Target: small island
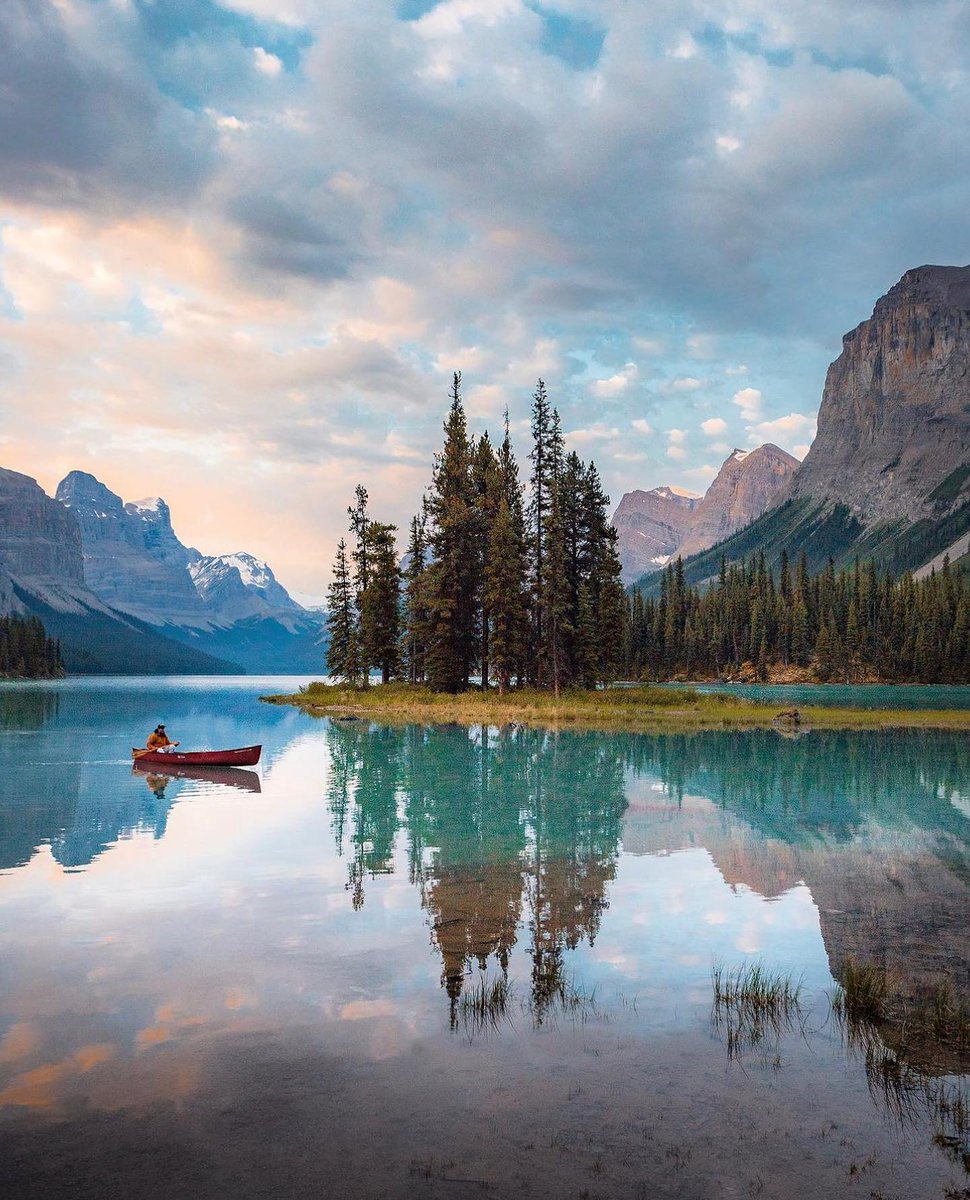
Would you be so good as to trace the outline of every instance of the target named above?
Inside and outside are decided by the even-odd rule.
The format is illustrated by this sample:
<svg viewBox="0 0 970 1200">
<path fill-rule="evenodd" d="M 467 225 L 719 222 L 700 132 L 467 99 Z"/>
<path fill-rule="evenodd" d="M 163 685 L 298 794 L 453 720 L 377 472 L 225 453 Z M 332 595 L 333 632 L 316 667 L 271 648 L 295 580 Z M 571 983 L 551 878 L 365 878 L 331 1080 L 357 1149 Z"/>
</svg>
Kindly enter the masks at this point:
<svg viewBox="0 0 970 1200">
<path fill-rule="evenodd" d="M 376 684 L 366 688 L 318 681 L 293 694 L 268 695 L 261 698 L 267 703 L 295 705 L 311 715 L 339 719 L 365 719 L 393 723 L 450 723 L 501 726 L 513 724 L 584 730 L 643 732 L 679 732 L 706 729 L 772 728 L 790 735 L 814 729 L 855 729 L 904 728 L 970 729 L 970 710 L 880 709 L 828 706 L 801 707 L 796 717 L 776 704 L 759 703 L 732 695 L 704 693 L 693 688 L 640 685 L 563 691 L 558 697 L 549 691 L 525 688 L 500 694 L 497 690 L 469 690 L 458 696 L 404 683 Z"/>
</svg>

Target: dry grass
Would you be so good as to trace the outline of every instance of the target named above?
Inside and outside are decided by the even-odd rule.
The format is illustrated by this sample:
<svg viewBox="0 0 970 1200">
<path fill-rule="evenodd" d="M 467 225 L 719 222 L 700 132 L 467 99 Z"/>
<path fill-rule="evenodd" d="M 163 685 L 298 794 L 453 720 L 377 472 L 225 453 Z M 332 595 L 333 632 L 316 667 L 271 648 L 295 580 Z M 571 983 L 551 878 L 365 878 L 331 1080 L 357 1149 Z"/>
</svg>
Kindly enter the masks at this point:
<svg viewBox="0 0 970 1200">
<path fill-rule="evenodd" d="M 552 693 L 531 689 L 514 690 L 501 697 L 496 691 L 473 690 L 457 695 L 435 692 L 425 687 L 399 683 L 358 688 L 314 682 L 295 694 L 263 696 L 264 702 L 297 705 L 312 715 L 377 718 L 391 722 L 406 722 L 502 725 L 516 724 L 561 728 L 639 731 L 771 727 L 780 705 L 760 704 L 738 697 L 700 693 L 694 689 L 650 686 L 565 691 L 557 699 Z M 970 729 L 970 710 L 874 710 L 814 707 L 801 709 L 802 728 L 945 728 Z"/>
</svg>

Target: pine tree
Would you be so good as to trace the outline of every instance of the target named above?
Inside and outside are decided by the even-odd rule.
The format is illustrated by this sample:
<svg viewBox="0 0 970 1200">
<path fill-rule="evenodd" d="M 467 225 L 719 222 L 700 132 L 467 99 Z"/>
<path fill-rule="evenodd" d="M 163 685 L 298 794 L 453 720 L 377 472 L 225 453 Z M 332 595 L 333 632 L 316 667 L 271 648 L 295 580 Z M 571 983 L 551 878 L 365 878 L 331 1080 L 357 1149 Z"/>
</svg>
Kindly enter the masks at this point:
<svg viewBox="0 0 970 1200">
<path fill-rule="evenodd" d="M 369 579 L 361 599 L 360 617 L 361 637 L 365 666 L 379 668 L 384 685 L 398 672 L 400 651 L 400 573 L 394 536 L 396 526 L 370 521 L 365 534 L 369 566 Z"/>
<path fill-rule="evenodd" d="M 329 638 L 327 653 L 327 671 L 332 677 L 354 683 L 359 682 L 362 674 L 362 660 L 355 592 L 348 563 L 346 542 L 342 537 L 338 544 L 333 567 L 333 579 L 328 588 L 327 607 Z"/>
<path fill-rule="evenodd" d="M 513 678 L 520 679 L 524 673 L 528 620 L 527 567 L 525 528 L 521 485 L 510 437 L 508 411 L 504 417 L 504 437 L 497 456 L 499 503 L 489 541 L 485 572 L 485 597 L 491 628 L 490 650 L 491 662 L 501 694 L 508 689 Z"/>
<path fill-rule="evenodd" d="M 402 657 L 406 677 L 411 684 L 424 683 L 429 623 L 426 519 L 423 513 L 412 518 L 407 553 L 407 565 L 404 575 L 404 630 L 402 642 Z"/>
<path fill-rule="evenodd" d="M 529 457 L 532 464 L 529 505 L 527 514 L 530 567 L 530 608 L 532 616 L 532 653 L 529 671 L 532 681 L 538 684 L 540 675 L 539 651 L 544 642 L 544 614 L 541 600 L 542 582 L 545 575 L 545 549 L 548 511 L 551 503 L 552 473 L 550 437 L 552 430 L 553 414 L 543 381 L 539 378 L 533 397 L 531 428 L 533 444 Z"/>
<path fill-rule="evenodd" d="M 451 405 L 445 425 L 445 445 L 436 462 L 428 505 L 431 522 L 430 542 L 432 550 L 430 573 L 429 602 L 431 623 L 427 661 L 427 675 L 432 687 L 439 691 L 458 692 L 467 688 L 476 654 L 477 579 L 469 577 L 468 564 L 475 561 L 479 548 L 475 543 L 477 525 L 474 488 L 471 472 L 471 448 L 460 391 L 461 375 L 455 372 L 451 396 Z"/>
<path fill-rule="evenodd" d="M 569 645 L 573 630 L 570 621 L 567 569 L 567 547 L 565 509 L 563 443 L 559 413 L 553 410 L 545 446 L 546 480 L 546 499 L 543 519 L 542 542 L 543 550 L 541 572 L 538 576 L 538 628 L 542 632 L 536 647 L 538 660 L 537 679 L 540 686 L 551 686 L 557 696 L 570 681 Z"/>
</svg>

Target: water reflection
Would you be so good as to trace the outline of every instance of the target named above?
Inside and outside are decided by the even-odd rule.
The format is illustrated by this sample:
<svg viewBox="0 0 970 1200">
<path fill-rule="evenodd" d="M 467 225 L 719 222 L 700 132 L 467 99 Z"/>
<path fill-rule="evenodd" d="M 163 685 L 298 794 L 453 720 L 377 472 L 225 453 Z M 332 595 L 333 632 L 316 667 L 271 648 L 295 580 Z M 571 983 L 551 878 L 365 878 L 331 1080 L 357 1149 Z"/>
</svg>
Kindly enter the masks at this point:
<svg viewBox="0 0 970 1200">
<path fill-rule="evenodd" d="M 37 689 L 22 689 L 3 687 L 0 691 L 0 729 L 19 732 L 29 732 L 39 730 L 49 721 L 56 717 L 59 710 L 60 696 L 56 691 Z"/>
<path fill-rule="evenodd" d="M 442 964 L 442 981 L 454 1011 L 470 963 L 484 969 L 492 956 L 504 976 L 521 923 L 527 928 L 536 997 L 560 971 L 563 951 L 594 940 L 606 906 L 606 887 L 615 874 L 625 801 L 624 765 L 609 740 L 598 736 L 561 738 L 538 730 L 478 730 L 472 735 L 456 727 L 410 727 L 403 729 L 336 722 L 327 730 L 331 762 L 328 798 L 338 850 L 348 857 L 348 884 L 354 910 L 365 904 L 367 878 L 390 872 L 397 832 L 405 834 L 410 879 L 419 889 Z"/>
<path fill-rule="evenodd" d="M 209 785 L 237 789 L 257 794 L 261 792 L 260 776 L 255 771 L 234 767 L 190 767 L 161 763 L 143 764 L 136 761 L 132 767 L 132 774 L 145 780 L 150 790 L 160 798 L 164 797 L 166 787 L 172 779 L 185 779 Z"/>
<path fill-rule="evenodd" d="M 970 768 L 969 739 L 940 732 L 815 733 L 793 741 L 769 731 L 654 736 L 554 733 L 529 729 L 396 728 L 358 723 L 332 723 L 326 732 L 331 761 L 328 799 L 337 847 L 348 863 L 347 887 L 355 910 L 364 906 L 368 879 L 393 871 L 395 838 L 405 840 L 410 879 L 420 890 L 453 1012 L 472 965 L 485 971 L 490 958 L 504 976 L 515 941 L 527 938 L 534 1003 L 562 976 L 564 952 L 596 939 L 623 840 L 626 853 L 664 854 L 698 845 L 706 848 L 729 883 L 771 898 L 805 882 L 816 902 L 831 973 L 838 981 L 848 960 L 877 964 L 893 978 L 892 1012 L 900 1023 L 914 1005 L 927 1003 L 944 979 L 962 996 L 970 995 L 970 954 L 965 916 L 970 909 L 970 825 L 963 804 Z"/>
</svg>

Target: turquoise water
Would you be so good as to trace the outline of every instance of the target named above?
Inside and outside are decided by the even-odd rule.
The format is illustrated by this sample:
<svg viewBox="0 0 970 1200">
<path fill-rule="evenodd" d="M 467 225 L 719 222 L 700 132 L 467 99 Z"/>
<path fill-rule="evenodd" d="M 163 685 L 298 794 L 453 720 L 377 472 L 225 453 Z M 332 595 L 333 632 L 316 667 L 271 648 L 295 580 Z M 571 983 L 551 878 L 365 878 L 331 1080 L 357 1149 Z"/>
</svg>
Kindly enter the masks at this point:
<svg viewBox="0 0 970 1200">
<path fill-rule="evenodd" d="M 768 730 L 644 736 L 331 722 L 256 701 L 283 681 L 150 679 L 0 687 L 0 1155 L 13 1196 L 609 1196 L 936 1197 L 967 1186 L 965 1129 L 953 1125 L 965 1061 L 954 1050 L 900 1042 L 892 1025 L 860 1046 L 832 1018 L 830 998 L 848 956 L 888 966 L 896 995 L 910 1004 L 944 976 L 965 995 L 970 985 L 970 738 L 935 731 L 781 734 Z M 757 963 L 803 983 L 799 1014 L 775 1027 L 742 1025 L 712 1008 L 711 970 Z M 255 771 L 135 773 L 129 748 L 160 720 L 187 745 L 265 745 Z M 895 1054 L 895 1090 L 876 1066 Z"/>
<path fill-rule="evenodd" d="M 767 703 L 777 703 L 782 706 L 799 705 L 845 706 L 872 709 L 970 709 L 970 685 L 848 685 L 826 684 L 789 685 L 783 684 L 696 684 L 697 689 L 703 692 L 732 694 Z"/>
</svg>

